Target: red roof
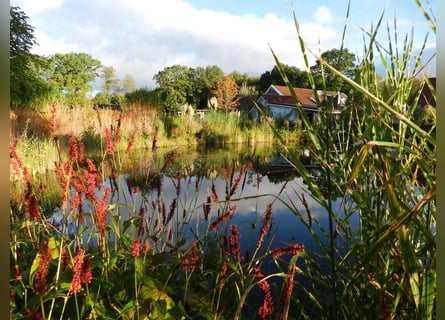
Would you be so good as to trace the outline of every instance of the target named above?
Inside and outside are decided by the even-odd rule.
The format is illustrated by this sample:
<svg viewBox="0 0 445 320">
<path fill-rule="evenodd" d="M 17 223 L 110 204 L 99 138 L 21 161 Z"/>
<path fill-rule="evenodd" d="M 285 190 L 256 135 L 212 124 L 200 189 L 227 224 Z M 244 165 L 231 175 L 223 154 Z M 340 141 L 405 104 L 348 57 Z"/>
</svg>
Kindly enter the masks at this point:
<svg viewBox="0 0 445 320">
<path fill-rule="evenodd" d="M 266 94 L 262 97 L 270 104 L 278 104 L 283 105 L 296 106 L 290 92 L 287 86 L 272 85 L 278 91 L 280 95 L 272 94 Z M 313 100 L 313 90 L 304 88 L 293 88 L 296 96 L 301 104 L 306 107 L 317 108 L 316 104 Z"/>
</svg>

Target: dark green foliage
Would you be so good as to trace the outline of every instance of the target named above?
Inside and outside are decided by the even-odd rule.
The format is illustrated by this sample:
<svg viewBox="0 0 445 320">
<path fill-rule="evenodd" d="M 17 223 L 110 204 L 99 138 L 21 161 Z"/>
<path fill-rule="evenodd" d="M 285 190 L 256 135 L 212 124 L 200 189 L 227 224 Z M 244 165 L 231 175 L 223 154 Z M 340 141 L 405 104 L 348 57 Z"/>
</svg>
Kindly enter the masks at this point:
<svg viewBox="0 0 445 320">
<path fill-rule="evenodd" d="M 157 83 L 161 92 L 161 98 L 165 106 L 167 112 L 174 113 L 180 110 L 181 106 L 187 103 L 190 103 L 193 96 L 193 69 L 182 65 L 175 65 L 170 67 L 166 67 L 163 71 L 158 72 L 153 78 Z"/>
<path fill-rule="evenodd" d="M 309 82 L 307 76 L 307 72 L 303 71 L 296 67 L 283 64 L 283 69 L 289 81 L 293 87 L 305 88 L 309 88 Z M 286 85 L 277 67 L 275 66 L 271 71 L 267 71 L 260 76 L 259 83 L 259 87 L 261 92 L 265 92 L 270 85 Z"/>
<path fill-rule="evenodd" d="M 84 53 L 68 53 L 66 54 L 56 54 L 48 57 L 48 63 L 47 67 L 43 72 L 43 76 L 47 83 L 57 90 L 58 92 L 63 93 L 66 98 L 66 103 L 71 106 L 81 106 L 87 104 L 87 95 L 91 90 L 90 83 L 95 80 L 102 65 L 100 61 L 95 59 L 88 54 Z"/>
<path fill-rule="evenodd" d="M 12 108 L 23 107 L 28 107 L 36 102 L 41 102 L 50 96 L 51 92 L 50 88 L 43 80 L 38 77 L 38 72 L 44 65 L 44 61 L 41 57 L 31 54 L 30 51 L 37 42 L 34 35 L 34 28 L 28 24 L 28 18 L 24 12 L 18 7 L 11 6 L 10 9 L 10 104 Z"/>
<path fill-rule="evenodd" d="M 349 52 L 348 49 L 331 49 L 321 54 L 321 59 L 350 79 L 354 78 L 356 70 L 355 55 Z M 315 81 L 316 88 L 322 88 L 326 87 L 326 90 L 329 90 L 345 92 L 349 92 L 350 88 L 345 81 L 328 69 L 322 68 L 322 65 L 318 59 L 315 65 L 311 66 L 310 69 Z"/>
</svg>

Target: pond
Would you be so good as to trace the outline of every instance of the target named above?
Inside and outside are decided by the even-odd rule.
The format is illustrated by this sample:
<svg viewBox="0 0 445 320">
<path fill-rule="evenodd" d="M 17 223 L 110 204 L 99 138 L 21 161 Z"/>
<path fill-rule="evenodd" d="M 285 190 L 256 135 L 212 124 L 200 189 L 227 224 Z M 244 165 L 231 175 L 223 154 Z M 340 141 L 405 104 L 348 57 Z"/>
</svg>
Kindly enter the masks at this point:
<svg viewBox="0 0 445 320">
<path fill-rule="evenodd" d="M 149 150 L 140 150 L 121 162 L 119 175 L 114 174 L 113 170 L 109 170 L 110 174 L 105 180 L 99 193 L 108 188 L 112 190 L 108 202 L 114 209 L 108 219 L 120 224 L 114 228 L 135 233 L 149 235 L 156 239 L 163 237 L 165 241 L 159 242 L 161 246 L 167 242 L 174 246 L 180 243 L 184 247 L 204 234 L 211 224 L 230 209 L 234 208 L 227 227 L 231 224 L 239 227 L 241 247 L 245 253 L 254 250 L 268 207 L 271 211 L 272 225 L 265 238 L 268 244 L 265 248 L 273 248 L 292 243 L 302 244 L 309 251 L 319 251 L 321 246 L 328 246 L 329 217 L 326 209 L 313 199 L 303 179 L 293 167 L 277 153 L 273 145 L 231 145 L 223 148 L 197 149 L 160 149 L 153 152 Z M 314 179 L 319 178 L 320 170 L 303 149 L 301 159 L 307 168 L 313 171 Z M 342 207 L 345 203 L 339 198 L 333 201 L 333 210 L 340 219 L 344 219 Z M 60 225 L 63 217 L 62 210 L 58 209 L 49 219 L 54 225 Z M 76 234 L 79 226 L 71 219 L 69 223 L 69 233 Z M 144 225 L 137 228 L 133 222 L 143 212 Z M 352 216 L 347 222 L 358 230 L 358 216 Z M 91 202 L 83 201 L 83 209 L 85 213 L 92 211 Z M 84 239 L 96 243 L 88 234 L 84 234 Z M 115 239 L 112 234 L 109 238 L 111 242 Z M 318 237 L 318 242 L 314 238 L 314 234 Z M 162 251 L 165 247 L 157 247 Z"/>
<path fill-rule="evenodd" d="M 321 168 L 312 161 L 304 148 L 297 153 L 305 167 L 310 170 L 311 178 L 332 200 L 331 214 L 308 190 L 307 182 L 279 153 L 275 145 L 234 145 L 218 148 L 182 148 L 147 150 L 135 150 L 129 154 L 123 153 L 96 159 L 97 171 L 89 163 L 81 162 L 70 168 L 77 172 L 70 177 L 69 194 L 66 204 L 46 216 L 52 227 L 50 233 L 63 240 L 68 248 L 84 248 L 96 267 L 96 282 L 100 288 L 105 263 L 112 276 L 106 275 L 115 286 L 132 293 L 133 281 L 119 281 L 120 277 L 133 278 L 133 270 L 145 270 L 138 281 L 142 287 L 153 283 L 143 277 L 151 277 L 163 288 L 168 284 L 171 297 L 193 309 L 198 306 L 185 298 L 193 294 L 202 294 L 200 299 L 211 305 L 214 311 L 216 293 L 223 294 L 228 305 L 223 308 L 232 315 L 238 312 L 237 306 L 242 306 L 242 312 L 247 318 L 258 311 L 264 295 L 260 286 L 252 286 L 262 272 L 273 290 L 274 299 L 278 299 L 285 290 L 284 285 L 290 266 L 298 268 L 295 296 L 300 302 L 292 302 L 291 310 L 297 311 L 304 304 L 305 314 L 317 317 L 325 307 L 335 305 L 335 296 L 326 286 L 326 282 L 337 282 L 329 256 L 341 259 L 350 247 L 339 236 L 334 249 L 329 241 L 335 237 L 334 230 L 341 229 L 338 234 L 344 234 L 343 227 L 348 228 L 347 242 L 354 238 L 360 222 L 357 215 L 345 217 L 344 212 L 351 212 L 345 199 L 329 193 Z M 201 272 L 188 270 L 192 251 L 197 248 Z M 227 262 L 228 286 L 218 293 L 221 273 Z M 145 246 L 135 254 L 133 250 L 137 241 Z M 307 299 L 316 296 L 322 304 Z M 336 293 L 342 290 L 334 285 Z"/>
</svg>

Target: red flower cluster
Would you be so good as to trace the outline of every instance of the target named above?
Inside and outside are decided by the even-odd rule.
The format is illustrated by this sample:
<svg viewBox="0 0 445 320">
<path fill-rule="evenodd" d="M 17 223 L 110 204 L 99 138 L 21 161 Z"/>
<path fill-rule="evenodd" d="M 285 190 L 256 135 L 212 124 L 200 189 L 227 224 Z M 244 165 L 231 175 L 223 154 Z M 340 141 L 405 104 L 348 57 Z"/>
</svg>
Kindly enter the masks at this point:
<svg viewBox="0 0 445 320">
<path fill-rule="evenodd" d="M 114 147 L 112 135 L 112 130 L 109 128 L 105 128 L 106 146 L 106 151 L 108 155 L 113 155 L 116 151 L 115 147 Z"/>
<path fill-rule="evenodd" d="M 29 220 L 31 221 L 35 221 L 41 217 L 40 210 L 39 211 L 38 203 L 36 198 L 32 193 L 29 197 L 28 202 Z"/>
<path fill-rule="evenodd" d="M 12 168 L 11 172 L 15 172 L 19 177 L 23 172 L 24 179 L 26 183 L 30 183 L 31 181 L 31 176 L 28 171 L 26 167 L 24 166 L 23 162 L 17 153 L 17 147 L 18 141 L 17 137 L 12 139 L 12 143 L 10 146 L 10 158 L 12 166 Z"/>
<path fill-rule="evenodd" d="M 67 295 L 80 292 L 81 285 L 87 283 L 91 283 L 92 278 L 91 267 L 91 261 L 89 257 L 84 257 L 85 252 L 81 247 L 75 259 L 73 270 L 73 278 L 71 283 L 71 287 Z"/>
<path fill-rule="evenodd" d="M 119 113 L 119 115 L 117 121 L 117 125 L 115 135 L 115 140 L 118 144 L 120 141 L 120 132 L 122 117 L 123 112 L 122 109 Z"/>
<path fill-rule="evenodd" d="M 219 288 L 221 291 L 225 284 L 225 275 L 227 271 L 227 266 L 226 262 L 224 262 L 221 268 L 219 275 Z"/>
<path fill-rule="evenodd" d="M 288 310 L 292 293 L 294 286 L 294 279 L 296 272 L 297 269 L 294 263 L 289 266 L 289 271 L 287 275 L 287 280 L 285 285 L 285 289 L 283 293 L 282 305 L 285 312 L 281 315 L 280 319 L 284 320 L 287 319 L 288 314 Z"/>
<path fill-rule="evenodd" d="M 272 250 L 272 256 L 275 258 L 277 258 L 283 255 L 287 254 L 296 255 L 300 253 L 304 250 L 304 245 L 300 245 L 295 243 L 293 243 L 289 245 L 289 246 L 281 248 L 276 248 Z"/>
<path fill-rule="evenodd" d="M 230 207 L 229 211 L 224 214 L 220 216 L 210 225 L 209 230 L 210 231 L 216 231 L 216 230 L 218 226 L 221 222 L 229 220 L 235 212 L 237 208 L 235 204 L 234 206 Z"/>
<path fill-rule="evenodd" d="M 37 310 L 33 311 L 29 309 L 26 310 L 28 317 L 32 320 L 44 320 L 44 318 L 41 313 L 40 310 Z"/>
<path fill-rule="evenodd" d="M 259 288 L 263 291 L 265 296 L 264 297 L 263 302 L 261 306 L 258 311 L 258 315 L 263 319 L 265 319 L 272 314 L 274 309 L 270 286 L 268 282 L 264 280 L 264 276 L 259 268 L 255 268 L 255 275 L 259 280 L 258 284 Z"/>
<path fill-rule="evenodd" d="M 46 278 L 48 273 L 49 267 L 52 257 L 51 251 L 48 245 L 48 240 L 43 240 L 40 246 L 39 251 L 39 264 L 36 276 L 37 283 L 34 289 L 34 291 L 43 296 L 47 288 Z"/>
<path fill-rule="evenodd" d="M 143 251 L 145 256 L 146 256 L 150 248 L 150 245 L 148 240 L 146 239 L 145 238 L 144 245 L 144 249 Z"/>
<path fill-rule="evenodd" d="M 241 251 L 239 240 L 240 235 L 238 226 L 234 225 L 230 226 L 231 231 L 231 235 L 229 238 L 230 249 L 237 262 L 240 263 L 241 259 L 240 253 Z"/>
<path fill-rule="evenodd" d="M 16 280 L 21 281 L 23 278 L 20 272 L 19 267 L 16 263 L 13 267 L 13 271 L 14 277 Z"/>
<path fill-rule="evenodd" d="M 134 239 L 133 241 L 132 250 L 132 254 L 134 259 L 138 258 L 140 254 L 141 245 L 138 239 Z"/>
<path fill-rule="evenodd" d="M 50 125 L 52 136 L 55 139 L 57 139 L 58 134 L 57 131 L 57 126 L 56 111 L 56 106 L 54 103 L 51 107 L 51 125 Z"/>
<path fill-rule="evenodd" d="M 111 188 L 107 188 L 104 190 L 104 194 L 102 199 L 100 203 L 97 203 L 97 199 L 94 199 L 96 210 L 96 223 L 101 233 L 101 236 L 104 237 L 106 228 L 107 219 L 107 215 L 106 210 L 108 198 L 111 192 Z"/>
<path fill-rule="evenodd" d="M 82 162 L 84 159 L 84 145 L 83 143 L 78 141 L 74 135 L 75 134 L 71 133 L 69 139 L 69 155 L 71 160 L 74 161 Z"/>
<path fill-rule="evenodd" d="M 85 197 L 90 200 L 93 201 L 95 198 L 95 191 L 97 186 L 98 188 L 99 184 L 99 173 L 96 166 L 92 160 L 88 158 L 86 161 L 89 169 L 84 171 L 84 178 L 86 178 L 87 186 L 87 188 L 85 192 Z"/>
<path fill-rule="evenodd" d="M 260 230 L 259 236 L 257 240 L 257 247 L 258 249 L 261 245 L 264 239 L 264 237 L 267 231 L 270 229 L 271 225 L 272 206 L 270 203 L 267 207 L 267 209 L 265 217 L 263 221 L 263 224 Z"/>
<path fill-rule="evenodd" d="M 241 170 L 238 177 L 237 178 L 231 188 L 229 196 L 230 197 L 234 194 L 240 182 L 243 175 L 249 170 L 252 165 L 252 158 L 249 158 L 249 159 L 245 165 Z"/>
<path fill-rule="evenodd" d="M 191 243 L 190 249 L 188 255 L 184 255 L 182 259 L 182 264 L 181 262 L 182 267 L 185 272 L 194 272 L 198 259 L 198 255 L 196 249 L 196 243 L 195 241 Z"/>
</svg>

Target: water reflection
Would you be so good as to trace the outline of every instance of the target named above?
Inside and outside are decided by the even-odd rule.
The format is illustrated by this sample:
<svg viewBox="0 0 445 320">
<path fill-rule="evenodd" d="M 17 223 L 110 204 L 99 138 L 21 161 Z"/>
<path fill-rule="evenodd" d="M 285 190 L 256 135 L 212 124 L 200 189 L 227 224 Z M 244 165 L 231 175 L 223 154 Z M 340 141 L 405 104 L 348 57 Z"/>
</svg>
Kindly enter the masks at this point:
<svg viewBox="0 0 445 320">
<path fill-rule="evenodd" d="M 328 229 L 328 215 L 325 209 L 311 197 L 302 178 L 285 159 L 275 153 L 273 146 L 235 146 L 223 149 L 199 150 L 179 149 L 150 152 L 143 150 L 133 155 L 121 163 L 124 173 L 119 176 L 109 176 L 97 194 L 103 194 L 104 189 L 111 187 L 112 191 L 109 203 L 114 206 L 110 213 L 109 220 L 119 224 L 119 227 L 130 233 L 151 235 L 154 242 L 161 237 L 173 246 L 179 243 L 184 244 L 204 234 L 212 222 L 231 206 L 236 206 L 236 210 L 229 223 L 239 225 L 243 250 L 248 250 L 255 244 L 267 206 L 272 203 L 273 230 L 269 233 L 270 247 L 277 247 L 292 242 L 303 243 L 308 250 L 316 250 L 318 244 L 305 224 L 311 223 L 312 231 L 324 240 L 321 244 L 326 244 L 327 238 L 321 234 Z M 313 171 L 313 178 L 322 185 L 325 181 L 317 166 L 303 151 L 301 157 L 305 165 Z M 340 219 L 344 219 L 341 198 L 334 202 L 333 210 Z M 211 213 L 208 217 L 204 209 L 211 196 L 216 196 L 218 201 L 213 201 Z M 50 218 L 53 223 L 58 225 L 63 216 L 60 210 Z M 70 220 L 70 234 L 76 234 L 78 226 Z M 90 204 L 84 200 L 83 212 L 91 212 Z M 358 217 L 352 217 L 352 224 L 358 227 Z M 144 224 L 137 223 L 139 217 L 143 218 Z M 243 171 L 250 162 L 249 170 Z M 87 218 L 86 223 L 93 223 Z M 303 203 L 303 196 L 306 203 L 306 207 Z M 110 241 L 114 240 L 112 235 Z"/>
</svg>

